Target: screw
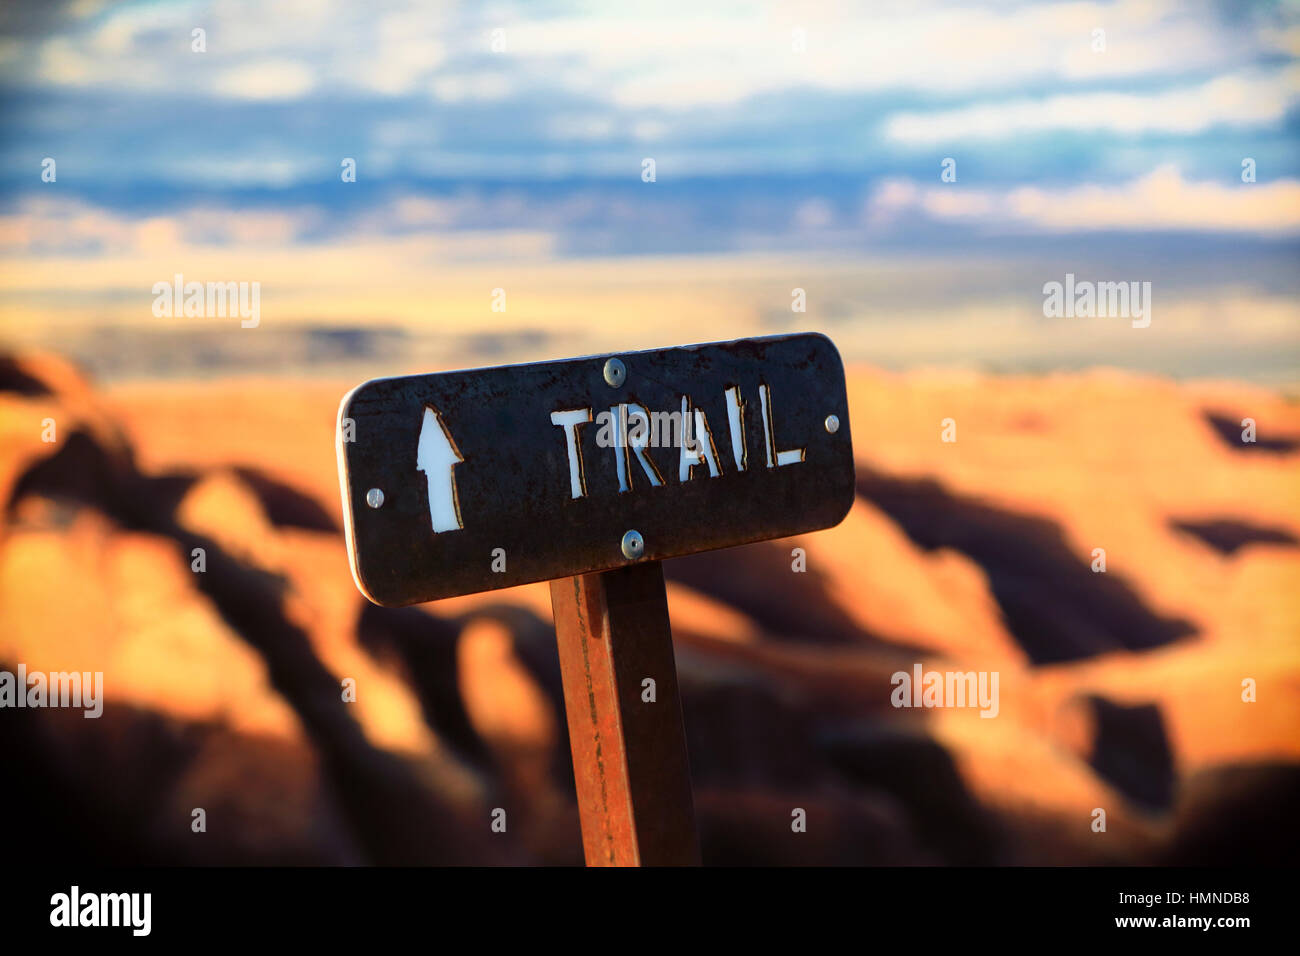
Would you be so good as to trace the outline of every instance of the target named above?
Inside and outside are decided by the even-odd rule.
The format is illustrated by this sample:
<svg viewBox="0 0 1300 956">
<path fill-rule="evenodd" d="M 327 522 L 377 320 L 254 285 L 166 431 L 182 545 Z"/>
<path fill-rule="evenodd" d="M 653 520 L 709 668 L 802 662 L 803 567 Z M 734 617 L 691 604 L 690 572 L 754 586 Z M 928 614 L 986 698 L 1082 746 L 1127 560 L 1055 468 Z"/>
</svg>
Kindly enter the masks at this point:
<svg viewBox="0 0 1300 956">
<path fill-rule="evenodd" d="M 381 489 L 377 488 L 370 488 L 366 495 L 366 503 L 373 509 L 378 509 L 384 504 L 384 495 Z"/>
<path fill-rule="evenodd" d="M 609 358 L 604 365 L 603 373 L 604 379 L 608 385 L 614 388 L 620 387 L 624 382 L 626 378 L 626 368 L 623 362 L 617 358 Z"/>
<path fill-rule="evenodd" d="M 837 432 L 840 426 L 840 422 L 837 416 L 833 414 L 826 416 L 824 424 L 827 432 L 833 434 Z"/>
<path fill-rule="evenodd" d="M 622 537 L 621 549 L 624 556 L 630 560 L 637 560 L 644 552 L 644 541 L 640 533 L 634 530 L 630 530 Z"/>
</svg>

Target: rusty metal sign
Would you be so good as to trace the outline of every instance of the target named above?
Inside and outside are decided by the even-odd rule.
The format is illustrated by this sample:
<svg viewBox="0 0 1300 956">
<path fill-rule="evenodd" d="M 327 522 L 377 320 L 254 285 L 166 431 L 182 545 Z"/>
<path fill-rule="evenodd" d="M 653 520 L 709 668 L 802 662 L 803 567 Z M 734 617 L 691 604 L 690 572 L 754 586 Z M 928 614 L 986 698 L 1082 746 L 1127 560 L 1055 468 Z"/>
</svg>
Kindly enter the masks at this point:
<svg viewBox="0 0 1300 956">
<path fill-rule="evenodd" d="M 589 865 L 690 865 L 701 861 L 661 558 L 827 528 L 841 521 L 855 498 L 855 479 L 843 366 L 833 344 L 823 335 L 802 334 L 523 365 L 375 380 L 353 389 L 341 402 L 336 443 L 349 559 L 357 586 L 375 604 L 402 605 L 545 580 L 550 584 L 585 855 Z"/>
<path fill-rule="evenodd" d="M 566 577 L 830 527 L 843 519 L 854 499 L 854 472 L 843 366 L 833 343 L 820 334 L 799 334 L 522 365 L 373 380 L 354 389 L 341 402 L 337 438 L 343 510 L 351 568 L 361 593 L 377 604 L 394 606 Z"/>
</svg>

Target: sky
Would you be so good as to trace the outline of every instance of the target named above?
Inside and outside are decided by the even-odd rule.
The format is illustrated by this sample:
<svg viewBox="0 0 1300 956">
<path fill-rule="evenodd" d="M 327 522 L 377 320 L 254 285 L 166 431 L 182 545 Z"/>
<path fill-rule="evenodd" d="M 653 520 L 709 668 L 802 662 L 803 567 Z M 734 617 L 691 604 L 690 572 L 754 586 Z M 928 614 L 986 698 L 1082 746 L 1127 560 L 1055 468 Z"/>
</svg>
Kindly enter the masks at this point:
<svg viewBox="0 0 1300 956">
<path fill-rule="evenodd" d="M 738 275 L 737 259 L 769 262 L 765 274 L 798 277 L 804 263 L 839 263 L 841 298 L 855 276 L 883 272 L 849 309 L 935 314 L 927 289 L 949 290 L 940 310 L 1031 306 L 1043 283 L 1076 269 L 1097 279 L 1155 279 L 1166 303 L 1232 302 L 1258 345 L 1258 313 L 1293 367 L 1300 241 L 1300 5 L 1250 2 L 966 3 L 959 2 L 582 4 L 578 3 L 46 2 L 18 0 L 0 8 L 0 298 L 12 339 L 74 322 L 150 324 L 143 288 L 179 272 L 222 280 L 266 280 L 268 314 L 294 322 L 418 322 L 432 299 L 445 311 L 513 280 L 510 267 L 540 265 L 554 304 L 511 320 L 541 327 L 566 295 L 587 302 L 581 262 L 622 260 L 624 280 L 647 294 L 664 292 L 656 277 L 699 262 L 727 262 L 697 280 Z M 927 279 L 889 282 L 889 262 L 920 266 Z M 751 320 L 755 287 L 737 278 Z M 341 181 L 344 160 L 355 160 L 356 182 Z M 483 328 L 507 329 L 504 318 L 485 316 Z M 54 160 L 56 180 L 42 181 L 46 160 Z"/>
</svg>

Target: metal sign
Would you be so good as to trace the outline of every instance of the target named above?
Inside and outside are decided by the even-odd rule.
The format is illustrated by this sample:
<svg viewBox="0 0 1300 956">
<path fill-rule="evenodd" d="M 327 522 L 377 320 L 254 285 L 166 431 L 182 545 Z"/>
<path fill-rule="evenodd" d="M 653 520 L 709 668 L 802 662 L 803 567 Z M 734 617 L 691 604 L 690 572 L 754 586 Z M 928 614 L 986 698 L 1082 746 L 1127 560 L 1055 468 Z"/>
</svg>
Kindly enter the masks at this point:
<svg viewBox="0 0 1300 956">
<path fill-rule="evenodd" d="M 798 334 L 523 365 L 374 380 L 353 389 L 340 404 L 337 448 L 348 550 L 357 587 L 376 604 L 395 606 L 581 574 L 825 528 L 840 522 L 854 499 L 854 471 L 842 361 L 832 343 L 822 334 Z"/>
<path fill-rule="evenodd" d="M 803 334 L 562 361 L 370 381 L 347 394 L 340 407 L 337 446 L 348 552 L 356 584 L 369 599 L 382 605 L 401 605 L 549 579 L 585 855 L 589 865 L 691 865 L 701 859 L 661 558 L 826 528 L 841 521 L 854 500 L 855 480 L 842 362 L 826 336 Z"/>
</svg>

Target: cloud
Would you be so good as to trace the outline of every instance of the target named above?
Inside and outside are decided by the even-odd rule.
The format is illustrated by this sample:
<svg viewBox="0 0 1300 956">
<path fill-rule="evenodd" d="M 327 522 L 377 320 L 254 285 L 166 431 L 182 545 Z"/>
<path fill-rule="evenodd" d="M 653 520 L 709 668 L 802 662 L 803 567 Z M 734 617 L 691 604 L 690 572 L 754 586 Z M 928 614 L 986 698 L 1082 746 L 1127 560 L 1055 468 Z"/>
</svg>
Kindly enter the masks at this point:
<svg viewBox="0 0 1300 956">
<path fill-rule="evenodd" d="M 733 104 L 771 92 L 800 89 L 847 93 L 911 91 L 947 95 L 1004 90 L 1032 82 L 1065 84 L 1118 78 L 1175 76 L 1195 71 L 1225 71 L 1249 62 L 1266 40 L 1242 18 L 1235 24 L 1223 22 L 1207 4 L 1177 4 L 1138 0 L 1098 3 L 969 5 L 918 0 L 877 0 L 868 4 L 833 4 L 802 7 L 771 5 L 760 13 L 743 7 L 721 14 L 694 3 L 656 5 L 652 12 L 525 18 L 509 27 L 511 55 L 538 65 L 581 64 L 582 70 L 558 70 L 553 75 L 569 88 L 599 96 L 623 108 L 680 110 Z M 1093 30 L 1106 32 L 1105 52 L 1093 52 Z M 794 31 L 800 31 L 807 50 L 795 50 Z"/>
<path fill-rule="evenodd" d="M 33 45 L 30 57 L 9 54 L 0 63 L 6 83 L 19 87 L 93 88 L 98 92 L 126 91 L 170 95 L 180 86 L 209 98 L 260 101 L 295 101 L 319 89 L 323 77 L 332 88 L 362 95 L 398 96 L 417 91 L 426 84 L 445 59 L 445 15 L 418 3 L 382 3 L 357 9 L 324 1 L 265 3 L 229 0 L 221 4 L 179 3 L 119 4 L 93 17 L 71 17 L 47 27 L 48 33 Z M 206 30 L 206 52 L 191 49 L 191 31 L 197 27 Z"/>
<path fill-rule="evenodd" d="M 439 38 L 431 34 L 429 20 L 421 19 L 418 10 L 381 16 L 377 31 L 379 56 L 366 68 L 357 70 L 355 75 L 361 86 L 382 95 L 395 96 L 415 89 L 423 79 L 442 64 L 446 57 L 446 47 Z"/>
<path fill-rule="evenodd" d="M 621 108 L 682 110 L 730 104 L 777 91 L 802 89 L 835 92 L 915 91 L 948 94 L 1003 90 L 1032 81 L 1065 84 L 1106 78 L 1181 75 L 1190 70 L 1227 72 L 1294 43 L 1294 29 L 1283 17 L 1221 19 L 1207 3 L 1177 4 L 1147 0 L 1053 4 L 994 3 L 978 6 L 936 0 L 874 0 L 868 3 L 702 5 L 686 0 L 629 8 L 560 5 L 540 11 L 526 2 L 489 7 L 471 4 L 440 8 L 413 0 L 384 0 L 354 8 L 343 4 L 228 0 L 221 4 L 122 4 L 91 18 L 67 18 L 50 37 L 38 81 L 61 85 L 93 82 L 104 87 L 171 91 L 179 76 L 189 76 L 211 95 L 268 98 L 277 78 L 263 65 L 270 60 L 296 64 L 274 96 L 290 99 L 313 90 L 304 71 L 337 90 L 392 97 L 427 91 L 434 77 L 485 76 L 485 70 L 509 74 L 510 90 L 560 89 L 585 94 Z M 212 85 L 189 46 L 189 31 L 197 25 L 208 30 L 208 56 L 239 72 Z M 506 30 L 507 53 L 491 54 L 487 37 L 497 28 Z M 1092 32 L 1106 30 L 1106 50 L 1094 53 Z M 796 50 L 796 30 L 807 46 Z M 19 69 L 13 79 L 29 80 Z"/>
<path fill-rule="evenodd" d="M 238 67 L 221 74 L 215 84 L 216 91 L 227 96 L 252 100 L 268 100 L 297 99 L 314 88 L 315 80 L 312 72 L 306 65 L 290 61 L 267 60 Z"/>
<path fill-rule="evenodd" d="M 23 201 L 15 211 L 0 215 L 0 251 L 7 255 L 46 255 L 74 253 L 125 255 L 154 253 L 175 246 L 234 246 L 259 247 L 290 245 L 319 224 L 321 213 L 311 208 L 293 211 L 271 210 L 234 210 L 198 205 L 174 215 L 127 216 L 77 199 L 36 197 Z"/>
<path fill-rule="evenodd" d="M 1300 102 L 1300 67 L 1267 73 L 1236 73 L 1218 77 L 1199 85 L 1146 94 L 1095 92 L 985 103 L 953 110 L 898 113 L 885 120 L 885 138 L 908 145 L 927 146 L 938 143 L 958 143 L 975 138 L 1009 138 L 1030 133 L 1065 131 L 1104 131 L 1121 134 L 1156 133 L 1193 134 L 1221 125 L 1250 126 L 1273 124 L 1283 120 L 1288 110 Z"/>
<path fill-rule="evenodd" d="M 532 200 L 505 192 L 490 197 L 468 192 L 450 197 L 434 197 L 405 192 L 359 206 L 345 215 L 327 213 L 316 204 L 234 208 L 202 200 L 166 214 L 124 212 L 75 198 L 37 194 L 20 200 L 12 211 L 0 213 L 0 254 L 46 256 L 68 253 L 137 254 L 170 244 L 191 249 L 228 247 L 257 249 L 320 245 L 330 241 L 367 240 L 413 235 L 449 242 L 453 233 L 461 237 L 516 234 L 551 235 L 576 213 L 582 197 L 548 201 Z M 490 242 L 466 243 L 466 248 L 491 248 Z"/>
<path fill-rule="evenodd" d="M 1099 231 L 1190 231 L 1244 233 L 1272 236 L 1300 234 L 1300 181 L 1291 178 L 1267 183 L 1225 185 L 1218 182 L 1188 182 L 1173 165 L 1166 165 L 1139 179 L 1120 185 L 1089 185 L 1052 189 L 1034 186 L 999 190 L 966 189 L 957 185 L 924 187 L 908 180 L 890 180 L 880 185 L 868 203 L 867 220 L 878 225 L 918 212 L 931 220 L 964 223 L 995 232 L 1018 231 L 1059 233 Z"/>
<path fill-rule="evenodd" d="M 1233 156 L 1256 156 L 1271 176 L 1300 176 L 1293 127 L 1298 69 L 1277 66 L 1296 41 L 1295 13 L 1258 6 L 1226 17 L 1215 5 L 1128 0 L 1037 5 L 1007 0 L 885 0 L 756 5 L 669 0 L 649 7 L 580 7 L 577 2 L 429 5 L 385 0 L 357 6 L 339 1 L 115 4 L 88 18 L 54 17 L 20 45 L 0 46 L 8 136 L 0 146 L 0 198 L 45 188 L 34 175 L 33 155 L 58 159 L 58 191 L 134 208 L 184 201 L 187 189 L 208 197 L 261 191 L 265 203 L 315 202 L 348 216 L 357 193 L 433 190 L 434 179 L 476 187 L 512 180 L 550 186 L 555 197 L 620 184 L 639 189 L 642 157 L 655 157 L 660 184 L 624 197 L 653 219 L 687 180 L 716 182 L 698 201 L 673 207 L 684 242 L 738 243 L 755 205 L 765 232 L 768 211 L 783 203 L 781 227 L 821 231 L 854 227 L 860 196 L 882 176 L 923 176 L 920 152 L 952 136 L 966 146 L 962 168 L 993 189 L 1047 175 L 1077 182 L 1116 182 L 1173 159 L 1200 176 Z M 809 195 L 773 181 L 768 194 L 736 193 L 737 184 L 765 177 L 826 177 L 811 190 L 831 205 L 794 211 Z M 608 200 L 582 222 L 587 231 L 627 228 Z M 356 158 L 361 183 L 349 191 L 336 187 L 341 158 Z M 977 201 L 964 191 L 933 196 L 935 207 Z M 508 52 L 493 54 L 488 39 L 497 27 L 506 30 Z M 207 29 L 207 53 L 191 52 L 190 30 Z M 1106 29 L 1107 51 L 1092 53 L 1092 30 Z M 807 37 L 806 53 L 795 50 L 795 30 Z M 579 230 L 561 221 L 565 234 L 584 242 Z M 1057 143 L 1027 139 L 1067 132 Z"/>
<path fill-rule="evenodd" d="M 460 73 L 444 73 L 434 78 L 431 84 L 431 90 L 434 97 L 439 100 L 450 103 L 457 103 L 465 101 L 492 101 L 504 99 L 516 91 L 515 83 L 510 77 L 500 72 L 482 71 L 472 71 Z"/>
</svg>

